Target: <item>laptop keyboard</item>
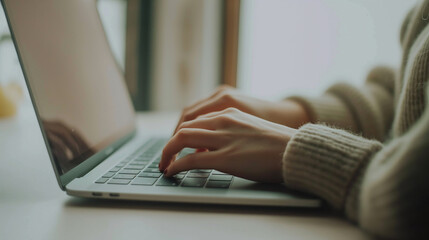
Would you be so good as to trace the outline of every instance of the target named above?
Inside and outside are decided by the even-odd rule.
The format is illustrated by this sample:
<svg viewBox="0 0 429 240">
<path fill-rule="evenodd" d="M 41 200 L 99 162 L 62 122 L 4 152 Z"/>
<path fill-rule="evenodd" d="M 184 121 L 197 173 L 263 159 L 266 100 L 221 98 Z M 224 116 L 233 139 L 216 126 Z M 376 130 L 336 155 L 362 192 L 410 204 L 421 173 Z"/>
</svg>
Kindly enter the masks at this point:
<svg viewBox="0 0 429 240">
<path fill-rule="evenodd" d="M 199 169 L 181 172 L 172 177 L 168 178 L 166 177 L 159 171 L 158 166 L 161 156 L 161 152 L 167 141 L 166 139 L 151 139 L 132 154 L 123 160 L 98 179 L 95 183 L 100 184 L 132 185 L 145 186 L 179 187 L 204 188 L 218 188 L 225 189 L 229 188 L 233 179 L 233 176 L 214 170 Z M 195 151 L 192 149 L 183 149 L 179 156 L 179 158 Z"/>
</svg>

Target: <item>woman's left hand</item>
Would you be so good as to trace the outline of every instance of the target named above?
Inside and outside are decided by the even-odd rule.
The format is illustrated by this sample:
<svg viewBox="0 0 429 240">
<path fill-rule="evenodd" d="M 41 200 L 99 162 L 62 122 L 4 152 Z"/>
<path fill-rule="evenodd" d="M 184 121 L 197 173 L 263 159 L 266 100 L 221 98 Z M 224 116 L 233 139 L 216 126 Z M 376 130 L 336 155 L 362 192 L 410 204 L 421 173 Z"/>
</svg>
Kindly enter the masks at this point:
<svg viewBox="0 0 429 240">
<path fill-rule="evenodd" d="M 229 108 L 222 111 L 209 113 L 187 122 L 183 122 L 178 128 L 178 130 L 164 148 L 161 161 L 159 165 L 161 169 L 167 177 L 172 176 L 182 171 L 194 169 L 213 169 L 247 179 L 261 182 L 282 183 L 282 156 L 285 150 L 287 143 L 297 130 L 282 125 L 270 122 L 238 110 L 234 108 Z M 175 155 L 184 148 L 208 149 L 206 151 L 198 152 L 187 155 L 175 161 Z"/>
</svg>

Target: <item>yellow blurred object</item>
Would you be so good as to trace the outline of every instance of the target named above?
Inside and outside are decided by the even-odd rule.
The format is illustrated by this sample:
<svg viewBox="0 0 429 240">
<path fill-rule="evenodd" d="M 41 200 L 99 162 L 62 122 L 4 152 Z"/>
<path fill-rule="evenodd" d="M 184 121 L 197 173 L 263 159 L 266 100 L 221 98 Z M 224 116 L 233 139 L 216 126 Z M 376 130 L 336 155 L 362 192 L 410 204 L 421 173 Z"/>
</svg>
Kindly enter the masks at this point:
<svg viewBox="0 0 429 240">
<path fill-rule="evenodd" d="M 0 86 L 0 118 L 3 117 L 9 117 L 15 115 L 17 111 L 17 106 L 19 101 L 22 97 L 23 93 L 21 88 L 18 84 L 14 83 L 10 83 L 5 86 Z"/>
</svg>

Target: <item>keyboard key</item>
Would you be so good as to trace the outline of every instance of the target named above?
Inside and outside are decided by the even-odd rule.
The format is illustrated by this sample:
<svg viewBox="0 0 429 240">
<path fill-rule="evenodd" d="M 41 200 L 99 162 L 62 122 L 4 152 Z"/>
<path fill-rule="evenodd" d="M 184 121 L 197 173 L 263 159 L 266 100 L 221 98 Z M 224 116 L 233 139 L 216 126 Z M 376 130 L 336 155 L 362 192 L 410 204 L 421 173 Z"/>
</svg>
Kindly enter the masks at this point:
<svg viewBox="0 0 429 240">
<path fill-rule="evenodd" d="M 156 181 L 158 179 L 154 178 L 148 178 L 138 177 L 136 178 L 132 181 L 131 185 L 144 185 L 149 186 L 153 185 Z"/>
<path fill-rule="evenodd" d="M 102 184 L 106 182 L 106 181 L 110 179 L 108 178 L 101 177 L 103 178 L 99 178 L 96 182 L 95 180 L 95 183 Z"/>
<path fill-rule="evenodd" d="M 113 178 L 116 179 L 134 179 L 135 177 L 135 175 L 125 174 L 118 174 Z"/>
<path fill-rule="evenodd" d="M 135 165 L 136 164 L 143 164 L 145 165 L 149 164 L 150 160 L 136 159 L 131 163 Z"/>
<path fill-rule="evenodd" d="M 102 178 L 110 178 L 115 175 L 115 172 L 108 172 L 102 176 L 104 177 Z"/>
<path fill-rule="evenodd" d="M 210 173 L 195 173 L 191 172 L 186 176 L 189 178 L 205 178 L 209 177 Z"/>
<path fill-rule="evenodd" d="M 116 165 L 116 167 L 120 167 L 121 168 L 125 166 L 127 164 L 125 163 L 120 163 Z"/>
<path fill-rule="evenodd" d="M 150 139 L 144 142 L 141 145 L 138 149 L 136 149 L 130 157 L 132 156 L 134 157 L 142 154 L 143 150 L 149 146 L 150 145 L 154 144 L 154 143 L 156 140 L 152 138 L 153 139 Z"/>
<path fill-rule="evenodd" d="M 136 175 L 140 173 L 140 170 L 133 170 L 129 169 L 126 169 L 122 170 L 118 173 L 121 174 L 131 174 Z"/>
<path fill-rule="evenodd" d="M 204 178 L 188 178 L 188 177 L 183 181 L 182 186 L 185 187 L 203 187 L 206 181 L 206 179 Z"/>
<path fill-rule="evenodd" d="M 153 163 L 149 165 L 148 168 L 159 168 L 159 167 L 158 163 Z"/>
<path fill-rule="evenodd" d="M 179 186 L 179 185 L 181 181 L 180 179 L 177 179 L 173 177 L 171 178 L 162 177 L 157 183 L 156 186 Z"/>
<path fill-rule="evenodd" d="M 130 180 L 124 179 L 112 179 L 107 183 L 109 184 L 113 184 L 126 185 L 130 183 Z"/>
<path fill-rule="evenodd" d="M 126 169 L 136 170 L 140 170 L 144 169 L 145 165 L 129 165 L 124 168 Z"/>
<path fill-rule="evenodd" d="M 229 181 L 208 181 L 207 186 L 206 184 L 206 188 L 222 188 L 224 189 L 229 188 L 231 182 Z"/>
<path fill-rule="evenodd" d="M 116 172 L 120 170 L 122 168 L 120 167 L 114 167 L 108 171 L 112 172 Z"/>
<path fill-rule="evenodd" d="M 195 169 L 190 171 L 192 173 L 209 173 L 213 170 L 205 169 Z"/>
<path fill-rule="evenodd" d="M 212 175 L 226 175 L 228 174 L 215 170 L 213 170 Z"/>
<path fill-rule="evenodd" d="M 182 179 L 184 178 L 186 174 L 177 174 L 173 176 L 175 177 L 173 178 Z"/>
<path fill-rule="evenodd" d="M 158 168 L 148 168 L 143 171 L 144 172 L 157 173 L 161 173 Z"/>
<path fill-rule="evenodd" d="M 152 160 L 153 156 L 139 156 L 135 158 L 135 161 L 145 161 L 150 162 L 148 161 Z"/>
<path fill-rule="evenodd" d="M 153 150 L 155 149 L 150 148 L 141 153 L 138 157 L 141 158 L 146 158 L 144 157 L 149 158 L 149 157 L 153 158 L 155 153 L 157 152 Z"/>
<path fill-rule="evenodd" d="M 213 175 L 208 179 L 211 181 L 231 181 L 233 177 L 234 176 L 228 175 Z"/>
<path fill-rule="evenodd" d="M 135 162 L 134 161 L 130 163 L 129 162 L 129 166 L 136 166 L 136 165 L 138 166 L 143 165 L 141 166 L 145 166 L 147 165 L 141 162 L 137 162 L 139 161 Z"/>
<path fill-rule="evenodd" d="M 134 159 L 135 157 L 131 155 L 131 156 L 126 157 L 124 160 L 126 161 L 130 161 Z"/>
<path fill-rule="evenodd" d="M 146 172 L 143 172 L 137 176 L 139 177 L 143 177 L 156 178 L 160 177 L 162 174 L 160 173 L 154 173 Z"/>
</svg>

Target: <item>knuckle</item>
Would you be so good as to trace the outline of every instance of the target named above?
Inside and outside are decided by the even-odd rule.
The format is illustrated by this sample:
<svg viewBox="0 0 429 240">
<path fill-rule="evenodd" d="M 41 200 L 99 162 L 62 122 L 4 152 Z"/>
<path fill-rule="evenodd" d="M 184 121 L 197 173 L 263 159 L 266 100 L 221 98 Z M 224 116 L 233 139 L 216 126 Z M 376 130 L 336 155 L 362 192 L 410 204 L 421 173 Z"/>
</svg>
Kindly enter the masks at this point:
<svg viewBox="0 0 429 240">
<path fill-rule="evenodd" d="M 226 91 L 223 91 L 220 98 L 224 101 L 227 102 L 232 102 L 234 101 L 234 97 L 232 93 L 228 91 L 224 90 Z"/>
<path fill-rule="evenodd" d="M 236 113 L 240 111 L 236 108 L 234 107 L 230 107 L 226 109 L 226 112 L 229 113 Z"/>
<path fill-rule="evenodd" d="M 218 121 L 223 122 L 228 122 L 229 121 L 229 117 L 227 115 L 223 114 L 221 115 L 220 115 L 217 117 Z"/>
<path fill-rule="evenodd" d="M 234 112 L 238 111 L 237 109 L 233 108 L 229 108 L 225 110 L 225 112 L 217 117 L 218 126 L 222 128 L 229 127 L 233 125 L 237 124 L 237 120 L 235 116 L 234 118 Z"/>
<path fill-rule="evenodd" d="M 176 137 L 179 139 L 183 139 L 182 140 L 186 138 L 188 135 L 189 131 L 185 129 L 181 129 L 176 133 Z"/>
<path fill-rule="evenodd" d="M 185 128 L 190 124 L 186 122 L 182 122 L 178 127 L 179 131 L 184 128 Z"/>
<path fill-rule="evenodd" d="M 192 117 L 190 113 L 185 113 L 183 116 L 183 120 L 186 121 L 192 120 Z"/>
<path fill-rule="evenodd" d="M 229 112 L 229 108 L 231 107 L 226 107 L 228 108 L 224 108 L 222 111 L 221 109 L 220 113 L 222 115 L 218 115 L 220 116 L 227 115 Z"/>
<path fill-rule="evenodd" d="M 166 156 L 166 154 L 168 154 L 167 148 L 164 148 L 162 151 L 162 156 Z"/>
<path fill-rule="evenodd" d="M 229 126 L 231 122 L 231 118 L 227 115 L 223 114 L 217 117 L 218 123 L 220 127 L 225 127 Z"/>
</svg>

